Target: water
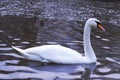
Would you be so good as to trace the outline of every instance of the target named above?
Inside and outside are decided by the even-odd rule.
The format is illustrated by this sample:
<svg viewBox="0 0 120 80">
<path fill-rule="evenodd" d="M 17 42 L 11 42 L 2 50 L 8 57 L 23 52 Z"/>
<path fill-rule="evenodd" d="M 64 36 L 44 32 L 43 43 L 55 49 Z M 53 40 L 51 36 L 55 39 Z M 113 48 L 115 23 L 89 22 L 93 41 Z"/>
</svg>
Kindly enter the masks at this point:
<svg viewBox="0 0 120 80">
<path fill-rule="evenodd" d="M 0 15 L 1 13 L 0 20 L 0 78 L 1 80 L 5 79 L 8 80 L 15 79 L 20 80 L 18 79 L 25 80 L 80 80 L 115 80 L 119 80 L 120 78 L 120 53 L 120 49 L 119 51 L 120 45 L 119 37 L 120 13 L 120 8 L 119 10 L 120 5 L 120 1 L 118 0 L 113 1 L 111 0 L 107 1 L 95 0 L 76 0 L 78 1 L 72 0 L 42 0 L 36 1 L 38 0 L 32 1 L 33 0 L 27 1 L 22 0 L 20 1 L 12 1 L 10 2 L 6 0 L 7 1 L 0 1 Z M 71 48 L 81 53 L 83 53 L 83 30 L 85 21 L 90 17 L 96 17 L 101 20 L 106 30 L 106 32 L 100 31 L 96 29 L 92 30 L 91 38 L 92 44 L 96 54 L 98 60 L 97 63 L 90 64 L 72 65 L 49 64 L 37 62 L 38 61 L 33 61 L 27 60 L 17 54 L 11 47 L 11 45 L 25 49 L 26 48 L 48 44 L 60 44 L 67 47 Z"/>
</svg>

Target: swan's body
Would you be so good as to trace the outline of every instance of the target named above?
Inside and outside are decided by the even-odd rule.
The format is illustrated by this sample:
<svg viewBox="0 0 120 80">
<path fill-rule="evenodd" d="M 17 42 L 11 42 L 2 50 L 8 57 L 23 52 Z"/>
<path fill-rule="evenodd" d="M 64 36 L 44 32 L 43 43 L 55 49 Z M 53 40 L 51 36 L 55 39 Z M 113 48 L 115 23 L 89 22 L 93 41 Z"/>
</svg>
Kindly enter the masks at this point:
<svg viewBox="0 0 120 80">
<path fill-rule="evenodd" d="M 96 62 L 96 56 L 93 49 L 91 45 L 90 38 L 90 34 L 92 26 L 93 27 L 97 27 L 103 30 L 105 29 L 101 26 L 101 25 L 100 21 L 95 18 L 91 18 L 89 19 L 88 19 L 85 25 L 84 34 L 84 46 L 85 56 L 83 56 L 78 52 L 69 48 L 63 46 L 57 45 L 45 45 L 36 47 L 30 48 L 24 50 L 17 48 L 13 46 L 12 47 L 20 53 L 21 53 L 21 55 L 25 58 L 32 60 L 34 60 L 44 62 L 48 62 L 64 64 L 72 64 L 87 63 L 91 63 Z"/>
<path fill-rule="evenodd" d="M 86 57 L 84 57 L 79 53 L 76 51 L 66 47 L 58 45 L 44 45 L 42 46 L 29 48 L 24 50 L 20 51 L 22 49 L 18 50 L 18 48 L 14 47 L 12 47 L 21 53 L 23 53 L 23 57 L 25 57 L 29 59 L 35 60 L 43 62 L 54 62 L 52 63 L 56 62 L 55 63 L 67 64 L 84 63 L 82 62 L 90 63 L 90 59 L 89 61 Z"/>
</svg>

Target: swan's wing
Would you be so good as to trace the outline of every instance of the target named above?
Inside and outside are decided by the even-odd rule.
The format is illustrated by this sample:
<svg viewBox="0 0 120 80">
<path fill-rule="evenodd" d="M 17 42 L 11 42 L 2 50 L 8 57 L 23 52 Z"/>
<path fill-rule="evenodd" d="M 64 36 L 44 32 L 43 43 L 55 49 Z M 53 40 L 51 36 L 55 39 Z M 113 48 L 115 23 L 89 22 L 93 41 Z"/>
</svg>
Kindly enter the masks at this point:
<svg viewBox="0 0 120 80">
<path fill-rule="evenodd" d="M 69 48 L 58 45 L 45 45 L 43 46 L 31 48 L 24 50 L 26 53 L 38 56 L 45 60 L 47 60 L 49 62 L 60 63 L 65 64 L 80 63 L 80 59 L 81 61 L 84 59 L 81 59 L 85 57 L 81 56 L 81 54 L 76 51 Z"/>
</svg>

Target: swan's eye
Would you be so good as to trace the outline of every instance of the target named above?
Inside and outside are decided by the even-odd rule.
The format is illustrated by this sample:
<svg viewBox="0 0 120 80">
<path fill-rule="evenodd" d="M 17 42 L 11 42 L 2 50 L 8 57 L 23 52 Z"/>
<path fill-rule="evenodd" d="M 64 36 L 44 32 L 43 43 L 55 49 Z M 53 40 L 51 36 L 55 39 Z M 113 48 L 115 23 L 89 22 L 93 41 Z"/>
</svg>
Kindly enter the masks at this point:
<svg viewBox="0 0 120 80">
<path fill-rule="evenodd" d="M 105 31 L 105 30 L 100 22 L 96 21 L 98 29 L 100 29 L 104 31 Z"/>
</svg>

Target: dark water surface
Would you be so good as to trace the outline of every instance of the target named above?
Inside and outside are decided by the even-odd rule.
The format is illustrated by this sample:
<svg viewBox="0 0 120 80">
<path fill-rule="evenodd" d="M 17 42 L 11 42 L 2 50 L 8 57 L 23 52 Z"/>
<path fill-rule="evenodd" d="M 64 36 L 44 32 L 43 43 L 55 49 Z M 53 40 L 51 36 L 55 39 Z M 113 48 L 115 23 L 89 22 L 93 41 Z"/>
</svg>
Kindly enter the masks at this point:
<svg viewBox="0 0 120 80">
<path fill-rule="evenodd" d="M 120 40 L 119 42 L 120 36 L 120 1 L 118 0 L 105 0 L 107 1 L 101 0 L 27 0 L 29 1 L 22 0 L 8 1 L 10 0 L 3 1 L 1 0 L 0 3 L 0 59 L 0 79 L 3 80 L 3 79 L 10 80 L 14 79 L 19 80 L 91 80 L 120 80 Z M 96 54 L 98 60 L 97 63 L 88 64 L 74 65 L 47 64 L 34 61 L 32 61 L 24 59 L 20 56 L 13 49 L 12 51 L 11 45 L 25 49 L 30 47 L 43 45 L 48 44 L 60 44 L 67 47 L 71 48 L 81 53 L 83 53 L 83 30 L 85 21 L 91 17 L 95 17 L 99 19 L 103 24 L 106 30 L 106 32 L 100 31 L 96 29 L 92 31 L 91 38 L 92 44 Z"/>
</svg>

